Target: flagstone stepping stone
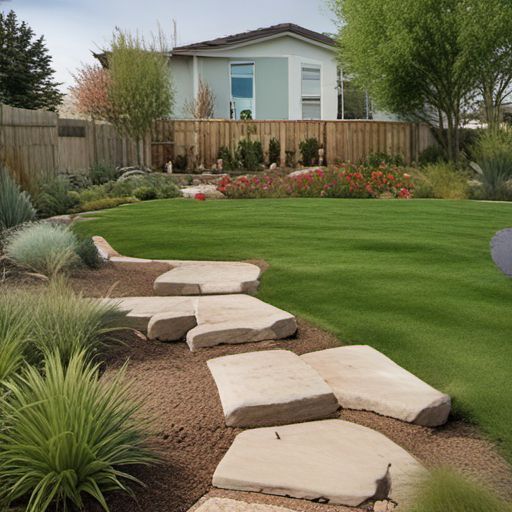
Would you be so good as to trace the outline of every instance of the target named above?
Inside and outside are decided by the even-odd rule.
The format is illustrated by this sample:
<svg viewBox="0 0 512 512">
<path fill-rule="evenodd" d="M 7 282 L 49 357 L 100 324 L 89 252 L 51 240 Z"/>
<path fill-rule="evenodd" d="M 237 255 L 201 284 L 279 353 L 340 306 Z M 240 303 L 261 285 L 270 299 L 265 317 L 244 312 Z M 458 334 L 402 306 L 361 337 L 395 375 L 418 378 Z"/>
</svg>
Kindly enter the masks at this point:
<svg viewBox="0 0 512 512">
<path fill-rule="evenodd" d="M 294 334 L 297 328 L 295 317 L 288 313 L 247 294 L 188 297 L 132 297 L 101 300 L 116 304 L 121 310 L 126 312 L 129 327 L 147 332 L 150 339 L 157 339 L 161 341 L 176 341 L 185 337 L 191 350 L 227 343 L 234 344 L 266 340 L 286 338 Z"/>
<path fill-rule="evenodd" d="M 207 363 L 217 385 L 227 426 L 249 427 L 275 425 L 313 420 L 331 417 L 339 408 L 336 398 L 329 387 L 318 373 L 292 352 L 283 350 L 271 350 L 226 356 L 209 360 Z"/>
<path fill-rule="evenodd" d="M 238 435 L 215 471 L 213 478 L 213 486 L 232 490 L 258 492 L 341 505 L 358 506 L 371 499 L 376 500 L 390 498 L 401 504 L 408 501 L 418 479 L 427 472 L 417 460 L 382 434 L 360 425 L 340 420 L 325 420 L 277 427 L 268 427 L 244 431 Z"/>
<path fill-rule="evenodd" d="M 491 253 L 493 261 L 503 273 L 512 278 L 512 228 L 499 231 L 493 238 L 491 242 Z"/>
<path fill-rule="evenodd" d="M 259 279 L 261 272 L 260 268 L 253 264 L 237 262 L 196 262 L 198 263 L 181 265 L 160 276 L 154 282 L 154 293 L 161 296 L 231 294 L 236 293 L 255 293 L 259 285 Z"/>
<path fill-rule="evenodd" d="M 126 312 L 130 327 L 138 330 L 147 332 L 148 338 L 163 341 L 176 341 L 184 338 L 188 331 L 197 325 L 195 313 L 196 307 L 196 302 L 193 298 L 183 297 L 130 297 L 117 299 L 103 299 L 118 306 L 121 310 Z"/>
<path fill-rule="evenodd" d="M 197 508 L 193 507 L 189 512 L 266 512 L 293 512 L 292 510 L 285 508 L 276 506 L 253 503 L 248 503 L 236 500 L 221 498 L 210 498 Z"/>
<path fill-rule="evenodd" d="M 197 326 L 188 332 L 186 340 L 191 350 L 222 344 L 236 344 L 286 338 L 294 334 L 297 329 L 296 318 L 292 315 L 252 296 L 240 294 L 235 295 L 202 296 L 197 298 Z"/>
<path fill-rule="evenodd" d="M 332 388 L 341 406 L 350 409 L 371 411 L 408 422 L 431 427 L 442 425 L 447 421 L 451 406 L 451 401 L 449 396 L 438 391 L 398 365 L 383 354 L 368 345 L 340 347 L 302 355 L 303 360 L 314 368 Z"/>
</svg>

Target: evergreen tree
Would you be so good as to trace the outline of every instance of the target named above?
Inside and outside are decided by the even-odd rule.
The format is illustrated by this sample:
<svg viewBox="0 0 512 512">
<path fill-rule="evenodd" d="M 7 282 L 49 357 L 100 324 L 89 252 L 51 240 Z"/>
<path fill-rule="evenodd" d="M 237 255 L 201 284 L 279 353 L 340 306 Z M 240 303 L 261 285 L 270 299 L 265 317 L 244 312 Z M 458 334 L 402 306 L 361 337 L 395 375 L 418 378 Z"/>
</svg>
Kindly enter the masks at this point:
<svg viewBox="0 0 512 512">
<path fill-rule="evenodd" d="M 54 71 L 51 66 L 51 58 L 45 45 L 44 36 L 36 38 L 32 29 L 23 21 L 19 22 L 13 10 L 7 13 L 0 12 L 0 102 L 19 108 L 55 110 L 62 100 L 62 94 L 58 89 L 58 84 L 54 79 Z"/>
</svg>

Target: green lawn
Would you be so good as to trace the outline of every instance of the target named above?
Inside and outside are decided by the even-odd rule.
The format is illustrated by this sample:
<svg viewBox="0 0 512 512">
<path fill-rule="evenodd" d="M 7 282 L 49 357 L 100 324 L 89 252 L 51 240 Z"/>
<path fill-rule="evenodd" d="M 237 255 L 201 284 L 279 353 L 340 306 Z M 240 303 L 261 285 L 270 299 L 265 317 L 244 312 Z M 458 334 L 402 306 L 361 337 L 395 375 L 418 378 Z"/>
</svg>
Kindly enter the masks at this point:
<svg viewBox="0 0 512 512">
<path fill-rule="evenodd" d="M 489 254 L 489 242 L 495 231 L 512 225 L 512 204 L 420 200 L 408 201 L 288 199 L 284 200 L 194 201 L 176 200 L 158 201 L 126 206 L 98 214 L 100 219 L 81 223 L 78 229 L 83 233 L 103 235 L 123 254 L 147 258 L 220 259 L 232 260 L 265 259 L 272 265 L 265 275 L 259 297 L 333 332 L 345 343 L 369 343 L 433 385 L 452 395 L 456 412 L 475 421 L 501 445 L 508 459 L 512 460 L 512 283 L 494 267 Z"/>
</svg>

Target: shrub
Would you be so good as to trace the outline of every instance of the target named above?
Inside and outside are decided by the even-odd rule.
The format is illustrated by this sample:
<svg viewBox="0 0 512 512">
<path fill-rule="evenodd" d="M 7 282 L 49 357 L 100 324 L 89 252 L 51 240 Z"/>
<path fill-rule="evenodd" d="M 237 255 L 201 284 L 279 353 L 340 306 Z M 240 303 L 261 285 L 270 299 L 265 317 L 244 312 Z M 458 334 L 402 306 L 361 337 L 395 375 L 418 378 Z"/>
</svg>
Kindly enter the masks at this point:
<svg viewBox="0 0 512 512">
<path fill-rule="evenodd" d="M 428 197 L 440 199 L 466 199 L 469 195 L 469 186 L 467 176 L 452 165 L 444 163 L 433 164 L 423 168 L 421 172 L 417 173 L 415 195 L 417 197 Z"/>
<path fill-rule="evenodd" d="M 80 259 L 83 264 L 92 269 L 98 269 L 101 265 L 102 260 L 101 259 L 96 246 L 93 241 L 91 237 L 87 237 L 79 240 L 77 247 L 76 252 Z"/>
<path fill-rule="evenodd" d="M 253 171 L 257 170 L 264 160 L 262 145 L 260 141 L 253 141 L 248 137 L 239 141 L 236 152 L 236 159 L 239 163 L 240 167 L 248 171 Z"/>
<path fill-rule="evenodd" d="M 227 171 L 235 170 L 237 167 L 236 163 L 236 159 L 233 155 L 229 148 L 225 146 L 221 146 L 219 150 L 217 158 L 223 160 L 223 169 Z"/>
<path fill-rule="evenodd" d="M 89 177 L 93 185 L 97 185 L 112 181 L 116 179 L 118 174 L 117 170 L 113 167 L 105 164 L 97 163 L 90 167 L 89 172 Z"/>
<path fill-rule="evenodd" d="M 47 353 L 52 353 L 58 349 L 64 363 L 68 362 L 75 353 L 82 350 L 91 358 L 95 357 L 114 341 L 114 333 L 125 327 L 125 314 L 121 312 L 115 304 L 85 298 L 75 293 L 61 280 L 55 280 L 47 287 L 36 292 L 26 289 L 17 290 L 0 296 L 0 334 L 18 330 L 25 335 L 28 331 L 29 344 L 25 346 L 24 358 L 32 363 L 39 364 Z"/>
<path fill-rule="evenodd" d="M 133 195 L 138 199 L 142 201 L 152 200 L 157 198 L 157 191 L 153 188 L 146 186 L 136 188 L 133 192 Z"/>
<path fill-rule="evenodd" d="M 402 156 L 398 154 L 394 155 L 390 155 L 384 152 L 370 153 L 361 163 L 367 165 L 371 167 L 378 167 L 382 164 L 392 165 L 397 166 L 404 166 L 405 164 L 404 160 Z"/>
<path fill-rule="evenodd" d="M 5 293 L 0 296 L 0 392 L 5 383 L 16 374 L 24 363 L 28 346 L 30 335 L 30 317 L 26 312 L 27 305 L 22 303 L 16 299 L 16 295 L 12 293 Z"/>
<path fill-rule="evenodd" d="M 275 163 L 279 166 L 280 160 L 281 146 L 279 140 L 274 137 L 269 141 L 269 164 Z"/>
<path fill-rule="evenodd" d="M 439 144 L 433 144 L 422 151 L 419 157 L 419 162 L 418 162 L 420 166 L 426 166 L 426 165 L 439 163 L 447 161 L 446 154 L 444 148 Z"/>
<path fill-rule="evenodd" d="M 35 205 L 40 217 L 45 218 L 64 214 L 73 208 L 78 204 L 76 194 L 72 194 L 72 188 L 69 179 L 64 176 L 58 176 L 51 179 L 40 185 L 40 189 L 35 199 Z"/>
<path fill-rule="evenodd" d="M 11 228 L 32 220 L 35 218 L 36 212 L 32 205 L 29 195 L 23 191 L 10 175 L 7 169 L 0 165 L 0 231 Z"/>
<path fill-rule="evenodd" d="M 474 152 L 478 165 L 472 166 L 477 172 L 477 176 L 483 185 L 484 193 L 487 199 L 500 200 L 507 200 L 512 199 L 512 130 L 504 130 L 497 132 L 486 132 L 480 136 L 474 148 Z"/>
<path fill-rule="evenodd" d="M 187 169 L 188 163 L 188 159 L 187 155 L 177 154 L 173 163 L 174 168 L 180 171 L 184 171 Z"/>
<path fill-rule="evenodd" d="M 512 512 L 512 507 L 499 499 L 488 490 L 473 482 L 466 480 L 449 469 L 436 469 L 421 483 L 413 506 L 409 510 L 413 512 L 507 512 Z"/>
<path fill-rule="evenodd" d="M 7 506 L 19 499 L 28 499 L 27 511 L 43 512 L 49 509 L 84 508 L 84 495 L 92 496 L 107 511 L 105 493 L 113 491 L 130 492 L 128 483 L 141 483 L 128 472 L 133 466 L 150 464 L 156 460 L 144 447 L 147 437 L 145 424 L 134 418 L 140 407 L 130 397 L 123 370 L 108 382 L 99 379 L 99 368 L 86 362 L 84 353 L 73 355 L 67 369 L 63 365 L 57 353 L 47 357 L 43 374 L 28 366 L 21 379 L 8 385 L 10 393 L 2 401 L 4 417 L 0 440 L 0 494 Z"/>
<path fill-rule="evenodd" d="M 106 198 L 99 199 L 92 201 L 86 202 L 80 205 L 81 206 L 77 209 L 81 212 L 100 210 L 114 208 L 120 205 L 138 202 L 138 200 L 134 197 L 104 197 Z"/>
<path fill-rule="evenodd" d="M 78 259 L 76 254 L 77 238 L 68 227 L 49 223 L 36 223 L 27 225 L 14 232 L 7 238 L 5 246 L 5 254 L 16 263 L 31 270 L 42 274 L 48 277 L 52 277 L 61 272 L 68 270 Z"/>
<path fill-rule="evenodd" d="M 318 140 L 315 138 L 309 138 L 304 141 L 300 142 L 299 147 L 302 157 L 302 162 L 304 166 L 308 166 L 317 165 L 319 158 L 319 152 L 320 146 Z"/>
</svg>

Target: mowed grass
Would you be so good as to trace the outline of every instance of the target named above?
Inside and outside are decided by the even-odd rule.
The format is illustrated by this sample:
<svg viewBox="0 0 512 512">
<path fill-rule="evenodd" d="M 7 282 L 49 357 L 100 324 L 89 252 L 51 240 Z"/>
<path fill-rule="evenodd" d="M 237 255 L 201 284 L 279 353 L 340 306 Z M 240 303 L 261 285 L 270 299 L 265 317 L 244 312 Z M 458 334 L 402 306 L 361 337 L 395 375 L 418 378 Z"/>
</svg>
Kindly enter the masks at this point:
<svg viewBox="0 0 512 512">
<path fill-rule="evenodd" d="M 475 422 L 500 445 L 507 458 L 512 462 L 512 281 L 499 272 L 490 258 L 489 242 L 495 232 L 512 225 L 512 204 L 459 201 L 433 201 L 288 199 L 284 200 L 192 201 L 178 200 L 156 201 L 122 207 L 99 214 L 100 218 L 79 224 L 77 229 L 84 233 L 103 235 L 123 254 L 149 258 L 236 260 L 265 259 L 271 266 L 264 276 L 259 297 L 306 319 L 336 334 L 343 343 L 368 343 L 434 386 L 452 395 L 455 413 Z"/>
</svg>

